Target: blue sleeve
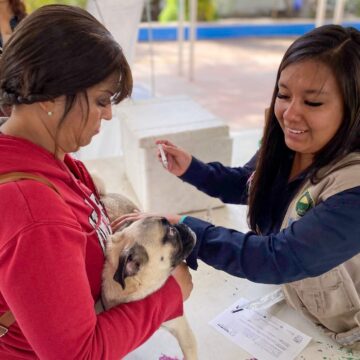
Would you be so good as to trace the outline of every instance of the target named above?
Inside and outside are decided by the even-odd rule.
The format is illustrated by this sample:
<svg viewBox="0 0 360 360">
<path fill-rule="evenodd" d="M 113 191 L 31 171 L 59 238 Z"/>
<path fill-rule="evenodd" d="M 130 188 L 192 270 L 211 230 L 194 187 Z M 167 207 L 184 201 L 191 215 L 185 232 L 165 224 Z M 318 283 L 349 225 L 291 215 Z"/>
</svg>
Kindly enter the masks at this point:
<svg viewBox="0 0 360 360">
<path fill-rule="evenodd" d="M 360 186 L 352 189 L 336 194 L 309 211 L 299 220 L 277 234 L 262 236 L 257 235 L 252 232 L 244 233 L 221 227 L 217 227 L 204 221 L 189 216 L 183 221 L 197 234 L 197 243 L 192 253 L 187 260 L 190 267 L 197 269 L 197 257 L 215 268 L 227 272 L 235 276 L 246 278 L 252 281 L 262 283 L 280 284 L 320 275 L 360 253 Z"/>
<path fill-rule="evenodd" d="M 241 204 L 247 204 L 247 182 L 255 167 L 256 155 L 243 167 L 227 167 L 218 162 L 214 162 L 206 164 L 193 157 L 189 168 L 184 175 L 179 178 L 191 184 L 201 191 L 209 195 L 210 196 L 220 198 L 224 203 Z"/>
</svg>

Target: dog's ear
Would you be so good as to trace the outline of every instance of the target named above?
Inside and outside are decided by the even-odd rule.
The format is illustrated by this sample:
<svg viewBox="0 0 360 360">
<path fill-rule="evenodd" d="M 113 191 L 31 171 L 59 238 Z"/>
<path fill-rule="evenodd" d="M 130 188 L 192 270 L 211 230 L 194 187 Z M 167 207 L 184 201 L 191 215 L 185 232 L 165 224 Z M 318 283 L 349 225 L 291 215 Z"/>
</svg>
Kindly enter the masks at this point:
<svg viewBox="0 0 360 360">
<path fill-rule="evenodd" d="M 131 248 L 120 255 L 118 267 L 114 275 L 113 279 L 120 284 L 123 289 L 125 289 L 125 281 L 126 277 L 133 276 L 137 274 L 142 266 L 148 262 L 149 258 L 145 248 L 142 245 L 136 244 Z"/>
</svg>

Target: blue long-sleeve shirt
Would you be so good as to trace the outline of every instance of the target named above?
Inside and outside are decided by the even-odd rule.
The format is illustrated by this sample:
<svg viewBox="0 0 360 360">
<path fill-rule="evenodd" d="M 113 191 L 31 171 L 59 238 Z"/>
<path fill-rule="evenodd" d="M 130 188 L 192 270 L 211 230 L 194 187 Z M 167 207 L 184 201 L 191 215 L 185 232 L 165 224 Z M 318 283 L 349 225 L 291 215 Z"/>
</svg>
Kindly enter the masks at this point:
<svg viewBox="0 0 360 360">
<path fill-rule="evenodd" d="M 305 174 L 301 174 L 298 178 L 288 183 L 281 193 L 281 198 L 276 199 L 277 206 L 273 207 L 273 211 L 261 218 L 263 234 L 261 237 L 253 232 L 244 233 L 223 227 L 218 227 L 196 218 L 189 216 L 182 221 L 189 226 L 197 235 L 197 242 L 193 251 L 187 260 L 190 267 L 196 269 L 198 258 L 210 265 L 233 275 L 245 278 L 255 282 L 276 284 L 285 283 L 309 277 L 317 276 L 344 262 L 360 252 L 360 187 L 355 187 L 332 196 L 307 212 L 306 216 L 295 222 L 286 229 L 279 231 L 285 213 L 290 202 L 298 190 Z M 181 178 L 211 196 L 217 197 L 228 203 L 245 204 L 247 200 L 247 181 L 254 169 L 255 158 L 243 167 L 235 168 L 226 167 L 218 163 L 205 164 L 194 158 L 188 170 Z"/>
</svg>

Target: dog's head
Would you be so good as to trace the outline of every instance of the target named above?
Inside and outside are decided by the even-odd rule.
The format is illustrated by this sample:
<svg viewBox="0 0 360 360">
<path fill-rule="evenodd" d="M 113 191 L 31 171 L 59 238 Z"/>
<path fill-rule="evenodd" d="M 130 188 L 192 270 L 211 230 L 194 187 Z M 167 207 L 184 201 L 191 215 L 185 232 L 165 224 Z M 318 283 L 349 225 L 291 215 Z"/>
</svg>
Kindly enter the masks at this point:
<svg viewBox="0 0 360 360">
<path fill-rule="evenodd" d="M 122 289 L 130 293 L 134 287 L 138 292 L 140 287 L 147 288 L 143 290 L 149 293 L 154 291 L 164 283 L 174 268 L 189 255 L 194 246 L 196 239 L 195 234 L 184 224 L 171 225 L 165 218 L 152 216 L 136 221 L 124 229 L 112 235 L 107 248 L 107 262 L 111 267 L 113 274 L 108 271 L 106 276 L 112 276 L 112 280 L 120 285 Z"/>
</svg>

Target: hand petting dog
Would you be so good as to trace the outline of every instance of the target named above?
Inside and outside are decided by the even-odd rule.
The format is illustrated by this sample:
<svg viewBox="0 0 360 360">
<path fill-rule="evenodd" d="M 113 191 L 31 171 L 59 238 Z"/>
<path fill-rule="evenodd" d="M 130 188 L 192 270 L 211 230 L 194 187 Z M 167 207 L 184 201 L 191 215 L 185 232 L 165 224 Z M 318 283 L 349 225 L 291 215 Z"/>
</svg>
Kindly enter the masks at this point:
<svg viewBox="0 0 360 360">
<path fill-rule="evenodd" d="M 168 220 L 170 224 L 176 224 L 180 222 L 181 216 L 172 214 L 163 215 L 148 213 L 140 212 L 139 210 L 135 210 L 134 212 L 122 215 L 111 222 L 111 227 L 113 231 L 114 232 L 126 225 L 144 218 L 148 217 L 159 216 L 164 217 Z"/>
</svg>

